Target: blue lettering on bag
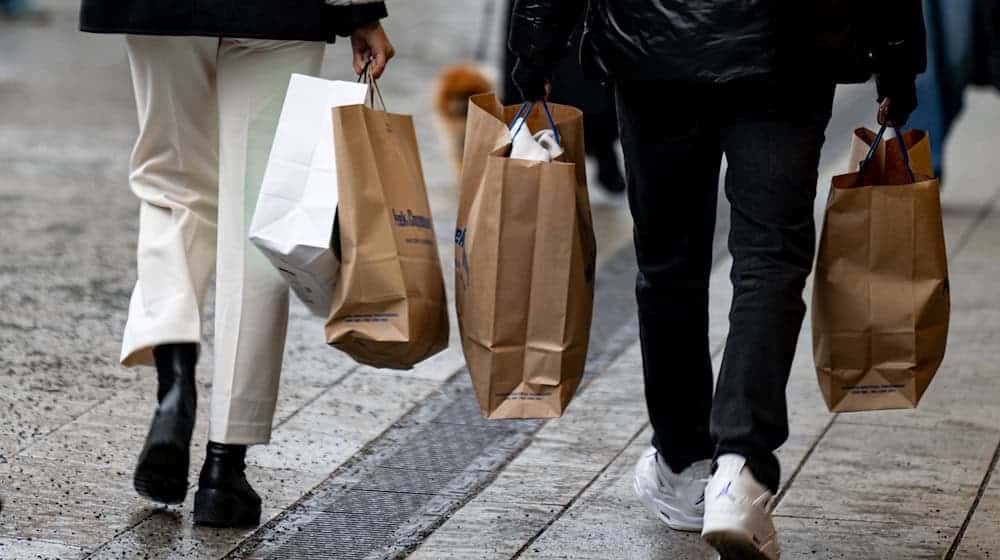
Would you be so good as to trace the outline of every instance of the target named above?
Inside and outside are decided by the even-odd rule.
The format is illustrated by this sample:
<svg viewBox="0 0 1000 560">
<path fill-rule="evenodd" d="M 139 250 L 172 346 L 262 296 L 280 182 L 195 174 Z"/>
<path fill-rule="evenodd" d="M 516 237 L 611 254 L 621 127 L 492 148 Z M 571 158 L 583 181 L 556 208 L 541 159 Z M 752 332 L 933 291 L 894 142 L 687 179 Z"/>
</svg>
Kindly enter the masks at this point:
<svg viewBox="0 0 1000 560">
<path fill-rule="evenodd" d="M 392 209 L 391 211 L 395 222 L 398 227 L 411 227 L 432 230 L 433 228 L 432 220 L 427 216 L 422 216 L 414 213 L 409 209 L 402 211 Z"/>
<path fill-rule="evenodd" d="M 461 261 L 456 256 L 456 268 L 463 272 L 462 277 L 463 285 L 468 288 L 470 274 L 469 265 L 465 245 L 465 230 L 460 228 L 456 228 L 455 237 L 455 242 L 456 246 L 461 248 Z"/>
</svg>

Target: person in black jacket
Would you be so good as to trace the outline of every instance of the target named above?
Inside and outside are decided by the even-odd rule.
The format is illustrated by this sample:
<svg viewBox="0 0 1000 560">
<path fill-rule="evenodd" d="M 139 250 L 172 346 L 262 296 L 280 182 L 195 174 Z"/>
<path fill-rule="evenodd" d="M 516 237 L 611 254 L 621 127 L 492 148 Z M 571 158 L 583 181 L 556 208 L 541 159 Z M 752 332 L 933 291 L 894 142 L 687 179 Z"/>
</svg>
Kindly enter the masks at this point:
<svg viewBox="0 0 1000 560">
<path fill-rule="evenodd" d="M 145 0 L 83 0 L 79 24 L 84 32 L 125 34 L 141 129 L 131 158 L 130 187 L 140 200 L 140 224 L 137 257 L 138 278 L 129 307 L 121 358 L 124 365 L 155 365 L 158 376 L 158 405 L 134 474 L 134 487 L 143 496 L 161 503 L 181 503 L 186 495 L 190 443 L 195 420 L 196 398 L 195 368 L 200 348 L 203 299 L 214 270 L 216 277 L 215 345 L 209 441 L 195 499 L 194 523 L 222 527 L 257 525 L 262 502 L 245 477 L 246 446 L 269 442 L 278 389 L 288 315 L 288 287 L 280 275 L 248 241 L 247 234 L 291 73 L 319 74 L 325 45 L 339 36 L 350 36 L 357 74 L 370 60 L 372 75 L 378 78 L 395 52 L 379 22 L 387 15 L 384 2 L 368 0 L 300 0 L 227 2 L 206 0 L 152 2 Z"/>
<path fill-rule="evenodd" d="M 780 549 L 769 511 L 780 484 L 779 464 L 773 452 L 789 437 L 785 389 L 805 309 L 802 293 L 814 259 L 815 231 L 813 212 L 820 154 L 837 82 L 858 82 L 876 76 L 883 121 L 902 126 L 916 105 L 915 77 L 926 65 L 920 0 L 819 0 L 812 2 L 762 0 L 591 0 L 581 57 L 591 72 L 600 72 L 615 84 L 639 270 L 637 292 L 646 399 L 655 437 L 636 467 L 635 490 L 646 507 L 673 529 L 697 531 L 727 559 L 778 559 Z M 567 36 L 588 2 L 584 0 L 517 0 L 508 46 L 519 57 L 512 76 L 526 100 L 544 99 L 553 67 L 562 55 Z M 724 188 L 732 208 L 729 247 L 733 257 L 730 329 L 715 395 L 708 334 L 708 302 L 718 178 L 723 154 L 729 163 Z"/>
<path fill-rule="evenodd" d="M 549 99 L 553 102 L 571 105 L 580 109 L 584 115 L 585 146 L 587 155 L 595 159 L 598 184 L 612 195 L 624 194 L 625 184 L 615 146 L 618 139 L 618 124 L 613 88 L 597 79 L 587 79 L 581 67 L 577 51 L 581 41 L 583 29 L 583 17 L 574 28 L 567 53 L 553 68 L 553 87 Z M 517 103 L 520 94 L 513 82 L 511 74 L 517 57 L 507 48 L 505 35 L 503 53 L 504 75 L 501 100 L 506 104 Z M 507 28 L 509 34 L 510 16 L 513 2 L 508 2 L 507 13 Z"/>
</svg>

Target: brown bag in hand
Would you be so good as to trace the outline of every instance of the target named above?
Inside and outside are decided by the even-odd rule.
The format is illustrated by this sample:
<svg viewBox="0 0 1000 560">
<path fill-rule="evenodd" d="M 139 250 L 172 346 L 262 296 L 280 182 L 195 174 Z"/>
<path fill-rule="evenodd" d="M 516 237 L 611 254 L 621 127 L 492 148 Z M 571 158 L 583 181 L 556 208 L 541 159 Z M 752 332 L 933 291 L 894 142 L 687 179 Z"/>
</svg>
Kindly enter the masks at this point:
<svg viewBox="0 0 1000 560">
<path fill-rule="evenodd" d="M 447 305 L 440 261 L 412 118 L 357 105 L 333 108 L 333 116 L 339 197 L 338 221 L 342 263 L 334 295 L 331 314 L 326 324 L 327 342 L 350 355 L 360 363 L 384 368 L 407 369 L 446 348 L 449 336 Z"/>
<path fill-rule="evenodd" d="M 924 131 L 911 131 L 902 135 L 906 148 L 900 145 L 899 137 L 881 142 L 885 128 L 878 134 L 866 129 L 856 130 L 852 161 L 862 160 L 859 172 L 834 177 L 826 212 L 817 259 L 812 311 L 814 357 L 821 391 L 831 412 L 913 408 L 919 402 L 944 358 L 950 313 L 950 303 L 946 253 L 938 181 L 932 175 L 929 142 Z"/>
<path fill-rule="evenodd" d="M 510 159 L 511 138 L 508 126 L 518 111 L 516 106 L 503 107 L 491 93 L 470 98 L 456 235 L 456 299 L 462 344 L 482 412 L 488 418 L 539 418 L 560 416 L 577 389 L 584 372 L 592 313 L 594 288 L 595 245 L 586 180 L 582 114 L 577 108 L 548 104 L 564 153 L 551 162 Z M 528 130 L 548 129 L 552 126 L 539 106 L 527 117 Z"/>
</svg>

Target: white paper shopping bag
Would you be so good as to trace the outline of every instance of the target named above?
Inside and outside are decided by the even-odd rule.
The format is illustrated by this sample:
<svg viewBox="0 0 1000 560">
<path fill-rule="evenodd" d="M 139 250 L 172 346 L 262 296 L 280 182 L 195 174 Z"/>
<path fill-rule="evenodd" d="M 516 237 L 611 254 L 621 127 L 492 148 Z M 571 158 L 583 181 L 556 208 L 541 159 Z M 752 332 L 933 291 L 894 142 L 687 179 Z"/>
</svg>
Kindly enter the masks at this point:
<svg viewBox="0 0 1000 560">
<path fill-rule="evenodd" d="M 338 198 L 337 172 L 334 151 L 331 108 L 364 103 L 368 86 L 359 83 L 326 80 L 293 73 L 291 77 L 249 233 L 251 241 L 265 254 L 288 281 L 293 291 L 314 314 L 325 317 L 329 315 L 339 263 L 331 248 Z"/>
</svg>

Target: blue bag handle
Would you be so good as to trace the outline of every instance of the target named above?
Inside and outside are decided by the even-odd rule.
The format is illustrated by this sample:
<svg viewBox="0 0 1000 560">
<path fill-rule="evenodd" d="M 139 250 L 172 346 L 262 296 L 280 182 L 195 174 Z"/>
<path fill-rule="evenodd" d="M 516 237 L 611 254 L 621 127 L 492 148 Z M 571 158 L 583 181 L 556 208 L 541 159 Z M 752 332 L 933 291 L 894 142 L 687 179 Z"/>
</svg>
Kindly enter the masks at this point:
<svg viewBox="0 0 1000 560">
<path fill-rule="evenodd" d="M 884 135 L 889 125 L 882 125 L 870 147 L 866 157 L 859 163 L 858 178 L 858 185 L 862 179 L 862 174 L 873 158 L 879 145 L 883 141 Z M 908 152 L 902 132 L 899 127 L 893 127 L 900 149 L 903 161 L 911 183 L 915 183 L 916 179 L 911 167 Z"/>
<path fill-rule="evenodd" d="M 516 137 L 525 123 L 527 118 L 534 109 L 537 102 L 533 101 L 526 101 L 521 104 L 512 121 L 510 129 L 513 131 L 512 138 Z M 542 106 L 554 135 L 557 145 L 562 146 L 561 139 L 559 132 L 552 116 L 547 101 L 541 100 Z M 517 130 L 513 130 L 513 122 L 522 117 L 524 119 L 517 128 Z"/>
</svg>

